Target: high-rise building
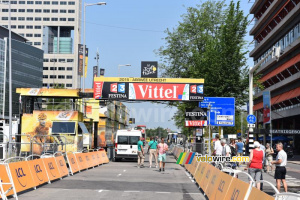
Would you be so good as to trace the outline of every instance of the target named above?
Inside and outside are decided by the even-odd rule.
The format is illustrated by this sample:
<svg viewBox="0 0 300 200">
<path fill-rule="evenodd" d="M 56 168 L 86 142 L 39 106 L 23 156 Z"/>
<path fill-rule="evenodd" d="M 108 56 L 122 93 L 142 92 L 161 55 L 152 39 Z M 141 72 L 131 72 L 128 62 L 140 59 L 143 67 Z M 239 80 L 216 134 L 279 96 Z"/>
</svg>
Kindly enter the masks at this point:
<svg viewBox="0 0 300 200">
<path fill-rule="evenodd" d="M 59 85 L 68 88 L 80 88 L 80 78 L 78 75 L 77 58 L 78 44 L 80 43 L 81 19 L 81 0 L 61 0 L 25 1 L 21 0 L 15 1 L 11 0 L 11 27 L 13 31 L 28 39 L 27 43 L 43 50 L 44 54 L 43 83 L 43 87 L 52 87 L 55 85 Z M 9 12 L 8 5 L 1 4 L 0 15 L 0 24 L 8 28 Z"/>
<path fill-rule="evenodd" d="M 18 118 L 19 116 L 19 94 L 16 93 L 16 88 L 20 88 L 24 87 L 29 88 L 38 88 L 42 87 L 43 61 L 43 51 L 40 49 L 32 46 L 25 43 L 27 40 L 23 37 L 13 32 L 12 33 L 11 49 L 12 59 L 12 115 Z M 7 119 L 9 115 L 9 58 L 9 40 L 8 38 L 9 34 L 9 30 L 1 26 L 0 27 L 0 119 Z"/>
<path fill-rule="evenodd" d="M 273 137 L 278 136 L 287 136 L 294 139 L 296 146 L 300 152 L 300 74 L 300 0 L 256 0 L 250 9 L 250 13 L 254 15 L 254 21 L 255 23 L 250 32 L 254 37 L 254 49 L 250 52 L 250 56 L 254 58 L 255 64 L 262 59 L 271 51 L 274 46 L 281 48 L 281 54 L 278 61 L 270 55 L 266 59 L 256 72 L 255 76 L 258 77 L 259 81 L 263 87 L 262 89 L 256 88 L 254 100 L 254 110 L 257 116 L 259 124 L 269 133 L 270 125 L 265 123 L 263 125 L 264 109 L 267 109 L 263 102 L 263 91 L 270 91 L 271 97 L 271 117 Z"/>
</svg>

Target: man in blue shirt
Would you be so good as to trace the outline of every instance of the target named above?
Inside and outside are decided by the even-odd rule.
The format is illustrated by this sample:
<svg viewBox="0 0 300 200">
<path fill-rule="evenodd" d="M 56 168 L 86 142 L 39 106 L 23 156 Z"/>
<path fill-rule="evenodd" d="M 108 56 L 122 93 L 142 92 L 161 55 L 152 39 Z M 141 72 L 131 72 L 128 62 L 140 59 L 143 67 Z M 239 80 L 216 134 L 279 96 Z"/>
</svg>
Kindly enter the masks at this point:
<svg viewBox="0 0 300 200">
<path fill-rule="evenodd" d="M 157 141 L 155 141 L 153 137 L 150 137 L 151 141 L 148 144 L 148 152 L 150 152 L 149 158 L 150 168 L 152 167 L 152 159 L 154 155 L 156 169 L 158 166 L 157 155 L 157 150 L 156 152 L 157 147 L 157 143 L 158 145 Z"/>
<path fill-rule="evenodd" d="M 142 137 L 140 137 L 140 139 L 137 144 L 138 148 L 138 168 L 143 167 L 144 167 L 144 157 L 145 159 L 144 154 L 143 144 Z"/>
</svg>

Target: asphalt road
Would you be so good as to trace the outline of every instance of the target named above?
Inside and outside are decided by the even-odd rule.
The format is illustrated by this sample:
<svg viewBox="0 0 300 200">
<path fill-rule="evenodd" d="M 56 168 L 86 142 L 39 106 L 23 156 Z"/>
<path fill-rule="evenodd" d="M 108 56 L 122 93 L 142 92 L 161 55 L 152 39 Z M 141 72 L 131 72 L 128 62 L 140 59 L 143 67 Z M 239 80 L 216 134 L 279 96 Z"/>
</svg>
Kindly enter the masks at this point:
<svg viewBox="0 0 300 200">
<path fill-rule="evenodd" d="M 155 168 L 149 168 L 149 163 L 145 162 L 146 168 L 137 168 L 136 162 L 127 162 L 123 161 L 119 162 L 111 162 L 108 164 L 81 172 L 69 177 L 56 181 L 51 184 L 46 184 L 40 187 L 36 190 L 32 190 L 18 195 L 20 200 L 49 200 L 58 199 L 62 200 L 103 199 L 118 199 L 127 200 L 140 199 L 179 200 L 205 199 L 195 184 L 190 179 L 183 168 L 175 163 L 173 156 L 168 156 L 166 166 L 165 172 L 160 172 Z"/>
</svg>

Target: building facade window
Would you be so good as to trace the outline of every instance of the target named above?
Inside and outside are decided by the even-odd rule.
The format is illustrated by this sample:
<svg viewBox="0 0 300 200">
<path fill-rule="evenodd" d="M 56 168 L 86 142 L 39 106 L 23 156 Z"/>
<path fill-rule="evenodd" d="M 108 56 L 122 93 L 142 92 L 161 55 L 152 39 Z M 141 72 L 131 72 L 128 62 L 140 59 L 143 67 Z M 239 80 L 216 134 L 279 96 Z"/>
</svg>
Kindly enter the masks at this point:
<svg viewBox="0 0 300 200">
<path fill-rule="evenodd" d="M 42 18 L 40 17 L 35 17 L 35 21 L 42 21 Z"/>
<path fill-rule="evenodd" d="M 41 13 L 43 11 L 40 9 L 35 9 L 36 14 L 37 13 Z"/>
<path fill-rule="evenodd" d="M 27 13 L 33 13 L 33 9 L 27 9 Z"/>
<path fill-rule="evenodd" d="M 2 17 L 2 20 L 6 20 L 4 21 L 8 20 L 8 17 Z"/>
<path fill-rule="evenodd" d="M 25 9 L 19 9 L 19 12 L 23 13 L 24 11 L 25 13 Z"/>
<path fill-rule="evenodd" d="M 34 45 L 41 45 L 41 42 L 34 42 Z"/>
<path fill-rule="evenodd" d="M 72 59 L 67 59 L 67 62 L 74 62 L 74 60 Z"/>
<path fill-rule="evenodd" d="M 72 79 L 72 75 L 67 75 L 67 79 Z"/>
<path fill-rule="evenodd" d="M 51 21 L 58 21 L 58 18 L 51 18 Z"/>
<path fill-rule="evenodd" d="M 25 4 L 25 1 L 19 1 L 19 4 Z"/>
<path fill-rule="evenodd" d="M 16 29 L 17 28 L 16 25 L 11 25 L 11 26 L 12 29 Z"/>
<path fill-rule="evenodd" d="M 33 17 L 27 17 L 26 20 L 29 21 L 33 21 Z"/>
<path fill-rule="evenodd" d="M 41 37 L 41 34 L 34 34 L 34 37 Z"/>
<path fill-rule="evenodd" d="M 58 5 L 58 1 L 52 1 L 52 5 Z"/>
<path fill-rule="evenodd" d="M 32 25 L 28 25 L 27 24 L 26 29 L 33 29 L 33 26 Z"/>
<path fill-rule="evenodd" d="M 18 29 L 24 29 L 26 27 L 23 25 L 18 25 Z"/>
<path fill-rule="evenodd" d="M 53 71 L 54 69 L 54 71 L 57 70 L 57 67 L 50 67 L 50 71 L 51 69 Z"/>
<path fill-rule="evenodd" d="M 68 5 L 75 5 L 75 1 L 70 1 L 69 0 Z"/>
<path fill-rule="evenodd" d="M 41 26 L 35 26 L 35 29 L 41 29 Z"/>
<path fill-rule="evenodd" d="M 60 10 L 60 13 L 67 13 L 67 10 Z"/>
<path fill-rule="evenodd" d="M 17 9 L 11 9 L 11 12 L 17 12 Z"/>
<path fill-rule="evenodd" d="M 44 1 L 44 5 L 50 5 L 50 1 Z"/>
<path fill-rule="evenodd" d="M 21 21 L 25 21 L 25 17 L 18 17 L 18 20 Z"/>
<path fill-rule="evenodd" d="M 9 9 L 2 9 L 2 12 L 9 12 Z"/>
<path fill-rule="evenodd" d="M 42 75 L 44 76 L 42 77 L 47 79 L 48 77 L 48 75 Z"/>
<path fill-rule="evenodd" d="M 57 76 L 55 75 L 50 75 L 50 79 L 56 79 Z"/>
<path fill-rule="evenodd" d="M 27 4 L 34 4 L 34 1 L 27 1 Z"/>
<path fill-rule="evenodd" d="M 43 12 L 46 13 L 50 13 L 50 9 L 44 9 Z"/>
<path fill-rule="evenodd" d="M 61 62 L 65 62 L 65 59 L 60 59 L 57 61 Z"/>
<path fill-rule="evenodd" d="M 50 18 L 43 18 L 43 21 L 50 21 Z"/>
<path fill-rule="evenodd" d="M 11 17 L 12 22 L 13 21 L 16 21 L 17 19 L 17 17 Z"/>
<path fill-rule="evenodd" d="M 75 21 L 75 18 L 68 18 L 68 21 Z"/>
<path fill-rule="evenodd" d="M 66 87 L 72 87 L 72 84 L 66 84 Z"/>
<path fill-rule="evenodd" d="M 35 4 L 40 5 L 42 4 L 42 1 L 35 1 Z"/>
<path fill-rule="evenodd" d="M 26 34 L 26 37 L 33 37 L 33 34 L 28 34 L 30 33 Z"/>
<path fill-rule="evenodd" d="M 65 79 L 65 76 L 63 75 L 58 75 L 58 79 Z"/>
<path fill-rule="evenodd" d="M 67 5 L 67 2 L 66 1 L 62 1 L 61 0 L 60 5 Z"/>
<path fill-rule="evenodd" d="M 43 67 L 43 70 L 49 70 L 49 68 L 47 67 Z"/>
<path fill-rule="evenodd" d="M 54 58 L 50 59 L 50 62 L 57 62 L 57 59 L 52 59 Z"/>
<path fill-rule="evenodd" d="M 67 67 L 67 71 L 72 71 L 72 67 Z"/>
<path fill-rule="evenodd" d="M 65 67 L 59 67 L 58 70 L 61 71 L 65 71 Z"/>
<path fill-rule="evenodd" d="M 52 13 L 58 13 L 58 10 L 56 9 L 51 10 Z"/>
<path fill-rule="evenodd" d="M 68 10 L 68 13 L 75 13 L 75 10 Z"/>
<path fill-rule="evenodd" d="M 49 59 L 48 58 L 44 58 L 43 61 L 44 62 L 49 62 Z"/>
<path fill-rule="evenodd" d="M 66 21 L 66 18 L 60 18 L 60 21 Z"/>
</svg>

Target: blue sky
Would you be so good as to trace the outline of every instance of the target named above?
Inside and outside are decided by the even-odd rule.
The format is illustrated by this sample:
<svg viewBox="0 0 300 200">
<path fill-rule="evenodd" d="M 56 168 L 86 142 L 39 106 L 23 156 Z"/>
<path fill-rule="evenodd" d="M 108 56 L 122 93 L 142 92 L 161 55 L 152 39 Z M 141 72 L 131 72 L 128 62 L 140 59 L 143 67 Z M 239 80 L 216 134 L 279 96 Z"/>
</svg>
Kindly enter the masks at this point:
<svg viewBox="0 0 300 200">
<path fill-rule="evenodd" d="M 141 61 L 159 61 L 159 57 L 153 52 L 165 44 L 163 38 L 167 36 L 164 32 L 167 28 L 171 29 L 177 26 L 182 14 L 186 13 L 187 7 L 194 7 L 202 2 L 198 0 L 153 0 L 149 1 L 141 0 L 107 0 L 105 6 L 92 6 L 86 8 L 86 43 L 89 50 L 89 58 L 88 75 L 86 79 L 86 88 L 92 88 L 92 68 L 96 63 L 95 56 L 98 47 L 100 55 L 99 67 L 104 68 L 106 77 L 118 77 L 118 65 L 123 64 L 131 64 L 131 67 L 120 67 L 120 77 L 140 77 L 140 69 Z M 177 129 L 172 120 L 173 113 L 176 112 L 176 108 L 167 108 L 163 105 L 159 105 L 148 102 L 142 103 L 126 103 L 129 109 L 132 117 L 136 118 L 136 124 L 143 124 L 151 128 L 159 126 L 176 131 Z M 248 0 L 242 0 L 241 7 L 247 15 L 253 3 L 248 3 Z M 82 0 L 88 3 L 95 3 L 100 1 L 92 0 Z M 248 58 L 248 65 L 253 66 L 252 58 Z M 253 39 L 249 35 L 246 39 L 250 43 Z M 248 28 L 248 32 L 253 25 L 251 23 Z M 249 45 L 249 50 L 253 49 L 253 45 Z M 248 19 L 252 19 L 251 15 Z"/>
</svg>

